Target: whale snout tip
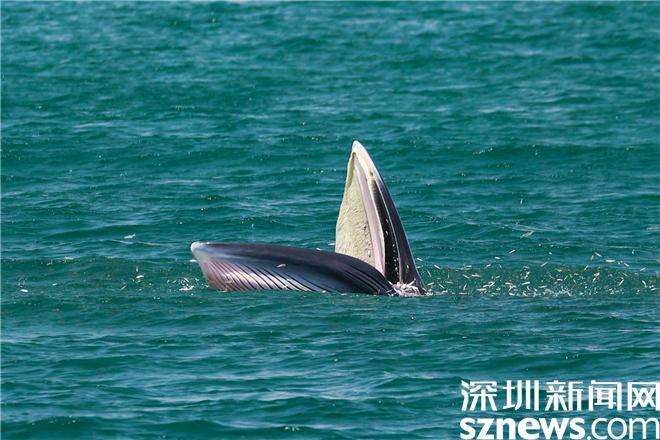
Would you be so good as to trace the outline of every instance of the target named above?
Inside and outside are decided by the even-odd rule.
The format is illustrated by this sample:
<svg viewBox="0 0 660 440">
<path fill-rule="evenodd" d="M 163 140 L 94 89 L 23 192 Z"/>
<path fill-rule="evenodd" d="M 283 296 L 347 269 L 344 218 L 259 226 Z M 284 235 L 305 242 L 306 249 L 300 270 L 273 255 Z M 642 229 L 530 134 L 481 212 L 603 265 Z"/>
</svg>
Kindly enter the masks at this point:
<svg viewBox="0 0 660 440">
<path fill-rule="evenodd" d="M 352 151 L 355 152 L 356 150 L 361 151 L 361 150 L 365 150 L 364 146 L 356 139 L 355 139 L 352 144 Z"/>
<path fill-rule="evenodd" d="M 190 249 L 193 254 L 194 256 L 196 252 L 197 251 L 204 247 L 205 243 L 200 241 L 196 241 L 191 244 Z"/>
</svg>

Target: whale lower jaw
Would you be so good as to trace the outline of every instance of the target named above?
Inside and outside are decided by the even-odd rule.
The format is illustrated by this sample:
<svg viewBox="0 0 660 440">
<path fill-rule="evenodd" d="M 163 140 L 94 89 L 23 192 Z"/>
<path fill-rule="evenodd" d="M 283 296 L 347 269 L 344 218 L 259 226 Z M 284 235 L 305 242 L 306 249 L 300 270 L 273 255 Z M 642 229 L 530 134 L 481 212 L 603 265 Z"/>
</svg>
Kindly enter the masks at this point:
<svg viewBox="0 0 660 440">
<path fill-rule="evenodd" d="M 426 294 L 413 284 L 398 283 L 393 285 L 374 268 L 359 260 L 343 254 L 299 248 L 258 244 L 247 245 L 235 243 L 216 243 L 194 242 L 191 246 L 191 251 L 195 257 L 209 286 L 220 291 L 273 290 L 308 291 L 347 293 L 351 292 L 397 296 L 418 296 Z M 291 256 L 292 252 L 302 256 L 303 260 L 292 261 Z"/>
<path fill-rule="evenodd" d="M 346 293 L 357 292 L 379 295 L 397 295 L 395 287 L 372 266 L 358 259 L 334 252 L 275 245 L 231 243 L 196 242 L 191 245 L 191 250 L 202 270 L 204 276 L 210 287 L 223 291 L 272 290 L 313 291 Z"/>
</svg>

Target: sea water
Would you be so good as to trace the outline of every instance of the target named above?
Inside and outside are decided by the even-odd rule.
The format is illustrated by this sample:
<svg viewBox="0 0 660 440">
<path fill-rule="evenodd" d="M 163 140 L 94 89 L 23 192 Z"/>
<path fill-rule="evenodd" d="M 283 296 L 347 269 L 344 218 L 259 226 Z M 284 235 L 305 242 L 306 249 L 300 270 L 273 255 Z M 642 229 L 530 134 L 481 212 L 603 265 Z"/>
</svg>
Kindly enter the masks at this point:
<svg viewBox="0 0 660 440">
<path fill-rule="evenodd" d="M 570 380 L 649 381 L 660 377 L 660 261 L 659 3 L 250 3 L 2 2 L 2 431 L 4 438 L 458 438 L 464 412 L 461 381 Z M 352 140 L 359 139 L 372 154 L 399 209 L 418 267 L 433 295 L 415 298 L 285 292 L 222 293 L 208 289 L 188 246 L 197 240 L 269 243 L 331 250 Z M 601 408 L 588 416 L 616 417 L 618 412 Z M 648 409 L 633 414 L 648 417 L 658 414 Z M 534 417 L 556 417 L 542 408 Z"/>
</svg>

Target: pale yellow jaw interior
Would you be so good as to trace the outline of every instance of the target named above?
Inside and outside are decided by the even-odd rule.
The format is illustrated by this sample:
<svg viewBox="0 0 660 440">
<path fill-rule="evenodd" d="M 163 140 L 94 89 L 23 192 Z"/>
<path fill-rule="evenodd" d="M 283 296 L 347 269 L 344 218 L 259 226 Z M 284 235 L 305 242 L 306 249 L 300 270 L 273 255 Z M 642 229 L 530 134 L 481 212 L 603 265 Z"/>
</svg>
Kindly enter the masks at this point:
<svg viewBox="0 0 660 440">
<path fill-rule="evenodd" d="M 380 220 L 374 199 L 374 194 L 378 191 L 375 182 L 374 173 L 377 173 L 375 166 L 364 148 L 359 142 L 355 141 L 348 164 L 345 189 L 336 226 L 335 252 L 352 256 L 368 263 L 377 269 L 383 274 L 385 273 L 384 238 Z"/>
</svg>

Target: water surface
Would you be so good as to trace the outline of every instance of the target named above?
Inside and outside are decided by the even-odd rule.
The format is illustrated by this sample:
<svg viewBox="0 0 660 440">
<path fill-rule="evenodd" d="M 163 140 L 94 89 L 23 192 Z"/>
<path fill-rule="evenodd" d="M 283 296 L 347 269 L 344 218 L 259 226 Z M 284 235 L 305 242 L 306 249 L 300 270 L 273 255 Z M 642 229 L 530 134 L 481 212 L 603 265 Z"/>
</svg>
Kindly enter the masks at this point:
<svg viewBox="0 0 660 440">
<path fill-rule="evenodd" d="M 229 438 L 457 438 L 461 409 L 460 380 L 553 379 L 657 380 L 660 375 L 659 298 L 660 159 L 658 3 L 462 3 L 366 4 L 81 3 L 2 2 L 2 424 L 6 438 Z M 194 240 L 265 242 L 331 250 L 351 142 L 357 138 L 370 150 L 397 204 L 421 272 L 435 295 L 423 299 L 279 292 L 220 293 L 207 289 L 188 248 Z"/>
</svg>

